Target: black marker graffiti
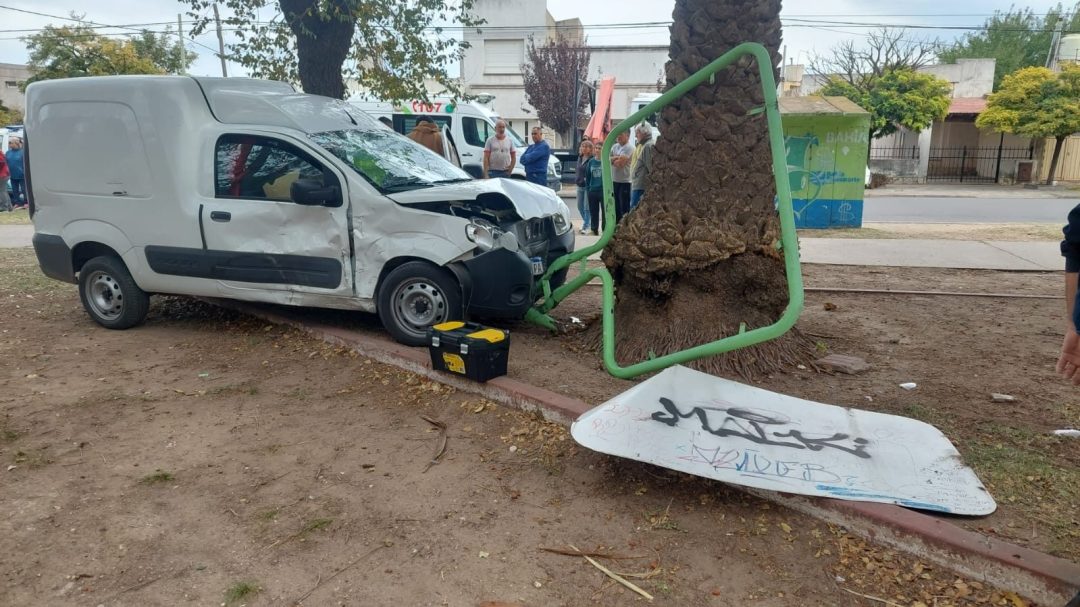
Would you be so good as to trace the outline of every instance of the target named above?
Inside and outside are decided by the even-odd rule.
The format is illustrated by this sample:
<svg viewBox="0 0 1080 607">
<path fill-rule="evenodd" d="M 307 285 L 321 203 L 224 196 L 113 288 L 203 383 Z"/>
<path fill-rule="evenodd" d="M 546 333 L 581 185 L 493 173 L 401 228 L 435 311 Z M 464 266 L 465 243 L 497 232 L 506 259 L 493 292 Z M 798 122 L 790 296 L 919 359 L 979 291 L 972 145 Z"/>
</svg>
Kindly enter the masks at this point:
<svg viewBox="0 0 1080 607">
<path fill-rule="evenodd" d="M 870 441 L 863 438 L 855 438 L 851 440 L 855 447 L 837 443 L 850 439 L 849 434 L 835 433 L 831 437 L 817 438 L 804 437 L 799 430 L 793 430 L 767 433 L 764 426 L 782 426 L 788 424 L 789 420 L 773 417 L 749 410 L 733 407 L 724 409 L 707 407 L 695 407 L 685 414 L 668 398 L 661 397 L 659 401 L 665 410 L 655 412 L 651 415 L 651 419 L 673 427 L 682 419 L 697 417 L 703 430 L 718 437 L 739 437 L 757 444 L 820 451 L 826 447 L 838 450 L 863 458 L 872 457 L 865 450 Z M 724 412 L 726 416 L 719 428 L 714 429 L 709 422 L 709 410 Z M 791 438 L 796 442 L 773 440 L 777 438 Z"/>
</svg>

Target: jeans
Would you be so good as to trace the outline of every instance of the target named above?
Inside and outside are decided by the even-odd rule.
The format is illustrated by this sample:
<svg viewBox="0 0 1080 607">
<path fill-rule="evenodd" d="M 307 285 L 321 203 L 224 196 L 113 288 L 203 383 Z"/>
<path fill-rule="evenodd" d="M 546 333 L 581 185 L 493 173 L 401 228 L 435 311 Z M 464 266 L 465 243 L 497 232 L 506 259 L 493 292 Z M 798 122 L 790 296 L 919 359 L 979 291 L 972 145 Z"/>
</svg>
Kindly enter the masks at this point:
<svg viewBox="0 0 1080 607">
<path fill-rule="evenodd" d="M 498 178 L 500 177 L 505 178 L 510 177 L 509 171 L 505 170 L 489 169 L 488 174 L 489 178 Z"/>
<path fill-rule="evenodd" d="M 7 192 L 7 186 L 8 178 L 0 179 L 0 211 L 12 211 L 12 206 L 10 198 Z"/>
<path fill-rule="evenodd" d="M 26 204 L 25 187 L 25 183 L 24 179 L 19 179 L 11 178 L 12 194 L 12 203 L 20 205 Z"/>
<path fill-rule="evenodd" d="M 646 190 L 632 190 L 630 194 L 630 210 L 633 210 L 640 202 Z"/>
<path fill-rule="evenodd" d="M 589 230 L 591 225 L 590 218 L 591 217 L 587 194 L 585 187 L 579 185 L 577 188 L 577 204 L 579 212 L 583 220 L 583 230 Z"/>
<path fill-rule="evenodd" d="M 526 173 L 526 180 L 532 183 L 547 187 L 547 172 L 540 172 L 536 173 Z"/>
<path fill-rule="evenodd" d="M 622 217 L 630 211 L 631 184 L 628 182 L 613 182 L 614 189 L 613 194 L 615 203 L 616 217 L 616 223 L 621 222 Z"/>
<path fill-rule="evenodd" d="M 590 214 L 593 220 L 592 225 L 592 230 L 593 234 L 598 234 L 601 229 L 601 225 L 606 223 L 606 219 L 604 215 L 603 202 L 603 191 L 589 191 L 588 196 Z"/>
</svg>

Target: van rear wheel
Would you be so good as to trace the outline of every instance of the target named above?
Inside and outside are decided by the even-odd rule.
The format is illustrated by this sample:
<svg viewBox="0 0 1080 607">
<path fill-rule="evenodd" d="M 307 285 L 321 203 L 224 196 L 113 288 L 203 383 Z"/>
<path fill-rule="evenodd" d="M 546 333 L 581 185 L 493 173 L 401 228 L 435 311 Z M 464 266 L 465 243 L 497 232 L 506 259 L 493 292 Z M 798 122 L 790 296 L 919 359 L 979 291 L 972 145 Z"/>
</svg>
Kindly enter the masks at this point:
<svg viewBox="0 0 1080 607">
<path fill-rule="evenodd" d="M 416 261 L 406 263 L 392 270 L 383 280 L 378 293 L 377 310 L 383 325 L 396 341 L 411 346 L 422 346 L 427 344 L 426 336 L 428 327 L 452 320 L 463 320 L 464 312 L 460 288 L 452 275 L 448 271 L 428 263 Z"/>
<path fill-rule="evenodd" d="M 79 293 L 84 308 L 92 319 L 103 327 L 119 330 L 130 328 L 142 323 L 146 318 L 149 307 L 149 295 L 140 289 L 131 276 L 125 265 L 119 258 L 111 256 L 100 256 L 87 261 L 82 267 L 79 273 Z"/>
</svg>

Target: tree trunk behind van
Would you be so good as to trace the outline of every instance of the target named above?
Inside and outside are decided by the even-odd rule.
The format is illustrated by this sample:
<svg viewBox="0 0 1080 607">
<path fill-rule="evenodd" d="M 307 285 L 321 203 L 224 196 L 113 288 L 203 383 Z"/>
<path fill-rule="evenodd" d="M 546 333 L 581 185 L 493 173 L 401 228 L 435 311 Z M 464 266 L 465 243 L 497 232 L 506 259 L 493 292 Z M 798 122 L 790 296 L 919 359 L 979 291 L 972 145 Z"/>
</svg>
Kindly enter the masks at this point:
<svg viewBox="0 0 1080 607">
<path fill-rule="evenodd" d="M 765 114 L 747 115 L 765 102 L 756 64 L 746 58 L 716 75 L 715 84 L 703 84 L 662 111 L 659 126 L 661 135 L 656 144 L 644 199 L 621 223 L 603 258 L 617 282 L 618 359 L 625 365 L 736 334 L 744 321 L 748 329 L 766 326 L 778 319 L 788 303 L 784 266 L 778 244 L 780 233 Z M 676 0 L 666 81 L 667 90 L 741 42 L 760 42 L 770 51 L 775 73 L 781 36 L 780 0 Z M 775 341 L 696 362 L 691 365 L 710 372 L 735 372 L 745 377 L 812 357 L 809 341 L 793 332 Z"/>
<path fill-rule="evenodd" d="M 350 49 L 355 28 L 355 22 L 349 19 L 343 19 L 334 12 L 340 0 L 331 1 L 325 15 L 321 14 L 317 4 L 311 0 L 279 0 L 282 12 L 287 18 L 290 28 L 296 37 L 298 69 L 302 87 L 305 93 L 343 99 L 347 93 L 342 76 L 341 69 Z M 302 17 L 293 18 L 294 14 Z"/>
</svg>

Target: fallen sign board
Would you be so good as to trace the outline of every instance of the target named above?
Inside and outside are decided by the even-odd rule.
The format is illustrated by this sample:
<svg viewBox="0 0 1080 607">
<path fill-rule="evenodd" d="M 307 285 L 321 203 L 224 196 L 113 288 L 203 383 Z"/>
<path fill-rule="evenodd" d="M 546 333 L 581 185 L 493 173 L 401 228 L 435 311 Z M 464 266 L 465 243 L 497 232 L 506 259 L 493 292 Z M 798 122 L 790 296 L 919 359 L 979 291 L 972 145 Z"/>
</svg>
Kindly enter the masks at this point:
<svg viewBox="0 0 1080 607">
<path fill-rule="evenodd" d="M 972 470 L 966 466 L 948 438 L 932 425 L 908 418 L 829 405 L 795 398 L 712 376 L 676 365 L 582 415 L 572 426 L 573 439 L 587 448 L 721 481 L 763 489 L 849 500 L 892 503 L 907 507 L 961 515 L 986 515 L 995 511 L 997 505 Z"/>
</svg>

